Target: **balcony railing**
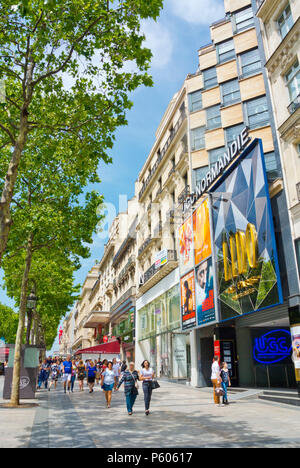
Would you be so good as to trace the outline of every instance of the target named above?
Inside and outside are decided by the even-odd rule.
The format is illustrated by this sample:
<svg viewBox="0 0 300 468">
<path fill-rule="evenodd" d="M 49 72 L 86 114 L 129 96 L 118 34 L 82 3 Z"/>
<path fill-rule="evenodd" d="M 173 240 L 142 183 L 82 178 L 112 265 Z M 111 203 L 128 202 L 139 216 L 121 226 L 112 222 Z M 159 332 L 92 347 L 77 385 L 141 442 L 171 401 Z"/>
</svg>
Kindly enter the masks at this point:
<svg viewBox="0 0 300 468">
<path fill-rule="evenodd" d="M 182 204 L 187 197 L 190 193 L 190 186 L 186 186 L 184 190 L 181 193 L 178 198 L 178 204 Z"/>
<path fill-rule="evenodd" d="M 120 283 L 126 276 L 130 269 L 134 266 L 136 261 L 136 258 L 133 254 L 129 259 L 126 265 L 121 271 L 118 277 L 118 282 Z"/>
<path fill-rule="evenodd" d="M 159 155 L 157 160 L 145 182 L 139 194 L 139 199 L 141 199 L 146 190 L 150 183 L 160 164 L 169 148 L 180 128 L 186 117 L 186 114 L 187 113 L 183 112 L 178 120 L 169 137 L 167 141 Z"/>
<path fill-rule="evenodd" d="M 160 238 L 162 234 L 162 223 L 159 223 L 154 230 L 153 237 L 155 239 Z"/>
<path fill-rule="evenodd" d="M 300 107 L 300 93 L 291 103 L 288 107 L 288 110 L 291 115 Z"/>
<path fill-rule="evenodd" d="M 157 268 L 156 264 L 153 264 L 145 273 L 143 276 L 143 285 L 147 283 L 158 271 L 164 267 L 164 265 L 159 268 Z M 168 262 L 172 261 L 175 262 L 177 261 L 177 254 L 176 250 L 168 250 Z"/>
</svg>

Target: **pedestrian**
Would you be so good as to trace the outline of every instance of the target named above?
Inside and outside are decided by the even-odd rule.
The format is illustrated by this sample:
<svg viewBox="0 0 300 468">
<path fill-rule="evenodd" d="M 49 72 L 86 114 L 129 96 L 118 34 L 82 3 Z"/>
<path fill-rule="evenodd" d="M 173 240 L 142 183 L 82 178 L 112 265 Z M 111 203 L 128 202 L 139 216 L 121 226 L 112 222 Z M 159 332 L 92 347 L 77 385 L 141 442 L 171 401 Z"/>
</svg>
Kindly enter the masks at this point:
<svg viewBox="0 0 300 468">
<path fill-rule="evenodd" d="M 64 392 L 66 395 L 67 389 L 67 385 L 68 387 L 68 392 L 70 393 L 71 384 L 72 374 L 72 367 L 71 356 L 68 356 L 66 360 L 62 363 L 63 373 Z"/>
<path fill-rule="evenodd" d="M 81 360 L 78 365 L 77 368 L 77 376 L 79 384 L 79 391 L 82 392 L 84 391 L 84 382 L 86 375 L 86 370 L 83 361 Z"/>
<path fill-rule="evenodd" d="M 116 358 L 114 358 L 113 361 L 113 367 L 115 378 L 115 387 L 114 389 L 116 392 L 120 377 L 120 363 L 118 363 Z"/>
<path fill-rule="evenodd" d="M 95 364 L 97 372 L 96 373 L 96 382 L 97 386 L 99 386 L 101 377 L 101 363 L 99 361 L 95 360 Z"/>
<path fill-rule="evenodd" d="M 150 413 L 150 406 L 152 395 L 152 383 L 155 376 L 153 369 L 152 369 L 148 360 L 145 360 L 142 364 L 142 369 L 139 375 L 139 381 L 140 379 L 143 383 L 143 387 L 145 406 L 145 413 L 147 417 Z"/>
<path fill-rule="evenodd" d="M 113 364 L 110 360 L 108 363 L 107 367 L 102 374 L 101 379 L 101 386 L 105 394 L 105 396 L 107 404 L 107 408 L 110 408 L 111 406 L 112 392 L 114 388 L 115 384 L 115 374 L 113 368 Z"/>
<path fill-rule="evenodd" d="M 220 372 L 219 359 L 216 355 L 213 360 L 212 368 L 211 373 L 211 379 L 213 386 L 213 388 L 214 402 L 216 406 L 222 406 L 224 405 L 220 405 L 220 396 L 222 392 L 221 389 L 221 381 Z"/>
<path fill-rule="evenodd" d="M 54 383 L 55 389 L 56 391 L 57 387 L 57 383 L 59 375 L 59 366 L 57 362 L 55 360 L 51 366 L 50 377 L 50 378 L 49 393 L 51 390 L 51 388 Z"/>
<path fill-rule="evenodd" d="M 74 387 L 76 379 L 76 375 L 77 371 L 76 363 L 73 359 L 72 364 L 72 369 L 71 386 L 71 392 L 74 393 Z"/>
<path fill-rule="evenodd" d="M 229 404 L 228 399 L 228 387 L 231 387 L 231 382 L 230 375 L 227 363 L 225 361 L 221 366 L 221 373 L 220 371 L 221 382 L 222 388 L 224 392 L 223 399 L 223 403 L 224 405 L 228 405 Z"/>
<path fill-rule="evenodd" d="M 97 370 L 94 362 L 91 360 L 88 365 L 87 367 L 88 379 L 89 392 L 90 394 L 94 392 L 94 388 L 96 377 Z"/>
<path fill-rule="evenodd" d="M 138 395 L 138 383 L 139 377 L 138 373 L 135 369 L 135 363 L 131 362 L 128 369 L 124 372 L 117 386 L 117 391 L 124 382 L 124 388 L 125 392 L 127 409 L 130 416 L 133 414 L 133 407 L 135 403 L 136 399 Z"/>
<path fill-rule="evenodd" d="M 41 365 L 40 371 L 39 388 L 40 389 L 43 383 L 46 390 L 48 387 L 48 381 L 50 373 L 50 369 L 49 366 L 48 361 L 46 358 Z"/>
<path fill-rule="evenodd" d="M 122 360 L 121 369 L 121 373 L 124 373 L 127 368 L 127 364 L 125 360 L 123 362 Z"/>
</svg>

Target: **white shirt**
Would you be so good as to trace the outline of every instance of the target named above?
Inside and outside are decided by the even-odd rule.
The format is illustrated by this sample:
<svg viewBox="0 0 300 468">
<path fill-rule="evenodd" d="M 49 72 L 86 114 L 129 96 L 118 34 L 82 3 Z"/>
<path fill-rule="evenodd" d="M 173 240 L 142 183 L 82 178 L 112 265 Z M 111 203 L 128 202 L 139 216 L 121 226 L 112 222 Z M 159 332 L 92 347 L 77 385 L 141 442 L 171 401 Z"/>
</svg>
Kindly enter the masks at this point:
<svg viewBox="0 0 300 468">
<path fill-rule="evenodd" d="M 142 376 L 147 378 L 148 381 L 153 380 L 152 375 L 153 377 L 153 369 L 151 368 L 147 369 L 149 370 L 143 369 L 141 370 L 141 374 Z M 149 379 L 146 377 L 150 377 L 150 379 Z"/>
<path fill-rule="evenodd" d="M 104 384 L 109 385 L 110 385 L 114 384 L 115 380 L 115 375 L 113 370 L 106 369 L 103 374 L 104 376 Z"/>
<path fill-rule="evenodd" d="M 212 371 L 211 380 L 214 380 L 219 379 L 220 369 L 219 363 L 216 361 L 215 361 L 212 366 Z"/>
<path fill-rule="evenodd" d="M 117 363 L 113 365 L 113 369 L 115 377 L 119 377 L 120 373 L 120 365 L 121 364 Z"/>
</svg>

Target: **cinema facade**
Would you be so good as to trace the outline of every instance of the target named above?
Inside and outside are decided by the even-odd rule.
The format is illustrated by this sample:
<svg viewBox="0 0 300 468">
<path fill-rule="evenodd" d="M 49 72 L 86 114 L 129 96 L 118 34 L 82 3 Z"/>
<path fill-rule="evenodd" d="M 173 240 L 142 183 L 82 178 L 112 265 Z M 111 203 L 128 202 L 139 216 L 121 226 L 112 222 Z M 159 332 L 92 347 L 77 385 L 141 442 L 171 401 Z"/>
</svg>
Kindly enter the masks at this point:
<svg viewBox="0 0 300 468">
<path fill-rule="evenodd" d="M 246 126 L 232 145 L 216 163 L 213 172 L 216 176 L 205 177 L 183 203 L 185 221 L 179 229 L 179 252 L 182 332 L 190 332 L 191 354 L 191 382 L 193 386 L 210 386 L 212 356 L 217 355 L 222 362 L 227 362 L 234 386 L 291 388 L 297 386 L 295 369 L 300 365 L 293 361 L 293 349 L 292 342 L 297 343 L 297 330 L 290 327 L 289 312 L 295 310 L 299 285 L 295 284 L 295 291 L 291 290 L 292 281 L 288 279 L 293 267 L 293 256 L 289 254 L 292 244 L 287 215 L 284 190 L 270 197 L 262 140 L 256 139 L 250 142 Z"/>
</svg>

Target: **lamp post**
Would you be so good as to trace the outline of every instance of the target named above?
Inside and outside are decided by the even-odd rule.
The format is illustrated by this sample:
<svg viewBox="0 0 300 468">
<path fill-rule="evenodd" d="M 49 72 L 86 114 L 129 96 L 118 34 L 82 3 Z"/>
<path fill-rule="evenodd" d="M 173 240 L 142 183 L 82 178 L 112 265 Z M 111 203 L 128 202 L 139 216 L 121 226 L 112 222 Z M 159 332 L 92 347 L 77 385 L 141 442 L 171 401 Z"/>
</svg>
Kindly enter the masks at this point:
<svg viewBox="0 0 300 468">
<path fill-rule="evenodd" d="M 28 319 L 27 323 L 26 342 L 27 345 L 29 345 L 30 339 L 31 324 L 32 324 L 33 311 L 35 310 L 37 301 L 37 298 L 33 290 L 28 297 L 27 300 L 27 311 L 28 309 L 27 315 Z"/>
</svg>

